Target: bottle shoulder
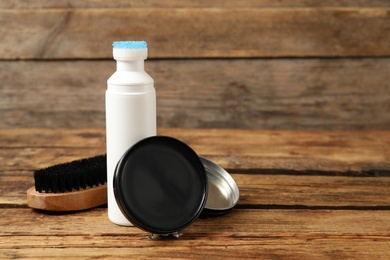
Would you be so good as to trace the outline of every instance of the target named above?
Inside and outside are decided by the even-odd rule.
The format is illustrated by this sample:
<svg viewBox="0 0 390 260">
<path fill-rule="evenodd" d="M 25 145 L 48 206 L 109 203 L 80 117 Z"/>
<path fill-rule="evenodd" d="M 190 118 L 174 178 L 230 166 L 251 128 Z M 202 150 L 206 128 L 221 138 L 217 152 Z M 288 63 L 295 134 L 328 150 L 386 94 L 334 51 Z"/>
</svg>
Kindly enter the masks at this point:
<svg viewBox="0 0 390 260">
<path fill-rule="evenodd" d="M 107 84 L 114 85 L 146 85 L 153 84 L 154 82 L 153 78 L 148 74 L 144 71 L 117 71 L 107 80 Z"/>
</svg>

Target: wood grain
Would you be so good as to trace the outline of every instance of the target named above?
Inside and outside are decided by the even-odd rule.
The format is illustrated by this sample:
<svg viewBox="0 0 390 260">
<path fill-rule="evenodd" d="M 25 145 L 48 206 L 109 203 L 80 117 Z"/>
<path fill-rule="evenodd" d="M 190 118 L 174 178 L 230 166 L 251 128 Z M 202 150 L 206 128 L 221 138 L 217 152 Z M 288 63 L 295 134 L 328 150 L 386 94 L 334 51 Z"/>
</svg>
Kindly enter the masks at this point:
<svg viewBox="0 0 390 260">
<path fill-rule="evenodd" d="M 218 259 L 225 259 L 230 257 L 251 258 L 271 258 L 275 257 L 309 259 L 313 257 L 344 258 L 352 255 L 359 258 L 372 257 L 377 258 L 384 257 L 389 254 L 389 231 L 383 228 L 390 219 L 388 212 L 376 211 L 365 212 L 343 211 L 267 210 L 235 210 L 220 218 L 199 219 L 195 223 L 185 230 L 184 236 L 180 240 L 158 241 L 151 241 L 146 239 L 146 233 L 134 227 L 120 227 L 108 222 L 105 209 L 98 209 L 77 214 L 57 215 L 48 215 L 26 209 L 7 209 L 0 212 L 0 222 L 3 228 L 0 233 L 3 242 L 0 246 L 0 254 L 4 256 L 38 258 L 47 257 L 54 258 L 65 257 L 75 258 L 98 257 L 102 258 L 117 257 L 126 257 L 149 258 L 157 255 L 161 258 L 199 258 L 211 257 Z M 22 227 L 30 225 L 32 218 L 35 224 L 28 230 Z"/>
<path fill-rule="evenodd" d="M 390 56 L 390 13 L 388 7 L 374 8 L 333 7 L 329 8 L 250 8 L 171 8 L 77 9 L 0 9 L 0 34 L 2 38 L 0 45 L 0 59 L 101 59 L 112 57 L 112 41 L 129 38 L 146 40 L 149 45 L 149 58 L 227 57 L 341 57 Z"/>
<path fill-rule="evenodd" d="M 241 189 L 241 198 L 240 203 L 244 207 L 256 205 L 262 207 L 283 205 L 289 206 L 328 207 L 390 207 L 389 178 L 375 178 L 375 176 L 389 176 L 390 144 L 389 132 L 369 131 L 263 131 L 210 129 L 159 129 L 157 134 L 172 136 L 187 143 L 201 155 L 213 160 L 231 173 Z M 0 187 L 0 205 L 26 206 L 26 190 L 33 185 L 33 171 L 44 167 L 105 153 L 105 129 L 0 129 L 0 162 L 2 169 Z M 255 180 L 252 176 L 258 176 Z"/>
<path fill-rule="evenodd" d="M 386 177 L 347 177 L 304 175 L 278 175 L 277 171 L 272 175 L 262 174 L 259 170 L 259 176 L 255 178 L 256 171 L 249 174 L 236 174 L 232 171 L 230 172 L 240 189 L 240 200 L 238 206 L 241 209 L 255 208 L 259 209 L 280 208 L 297 209 L 301 208 L 308 209 L 359 209 L 363 208 L 374 209 L 390 209 L 390 178 Z M 26 190 L 34 185 L 33 178 L 33 171 L 29 170 L 25 171 L 4 171 L 3 175 L 5 179 L 0 182 L 0 207 L 9 206 L 27 208 Z"/>
<path fill-rule="evenodd" d="M 122 227 L 109 222 L 107 215 L 107 209 L 103 207 L 81 212 L 49 213 L 26 208 L 26 190 L 32 183 L 32 171 L 36 168 L 96 154 L 105 150 L 104 128 L 74 129 L 0 129 L 0 258 L 29 258 L 34 259 L 51 258 L 100 258 L 107 259 L 127 257 L 141 259 L 156 257 L 164 259 L 227 259 L 231 258 L 266 259 L 280 258 L 297 259 L 344 259 L 348 258 L 369 259 L 386 259 L 390 253 L 390 215 L 389 192 L 390 178 L 386 175 L 376 175 L 369 171 L 363 174 L 364 170 L 381 168 L 382 173 L 390 171 L 390 133 L 386 131 L 276 131 L 213 129 L 158 129 L 158 134 L 173 136 L 186 142 L 200 154 L 208 157 L 227 168 L 238 183 L 241 195 L 238 205 L 226 215 L 215 217 L 201 217 L 183 231 L 184 235 L 179 239 L 166 239 L 151 241 L 146 238 L 147 233 L 135 227 Z M 352 169 L 362 171 L 358 176 L 352 173 Z M 324 174 L 324 168 L 335 171 Z M 320 170 L 315 173 L 307 169 Z M 340 173 L 346 176 L 335 176 Z"/>
<path fill-rule="evenodd" d="M 90 209 L 95 208 L 99 206 L 107 204 L 107 185 L 101 185 L 97 187 L 88 187 L 87 189 L 75 191 L 64 193 L 51 193 L 37 192 L 33 184 L 33 186 L 27 190 L 27 203 L 28 207 L 35 209 L 49 211 L 78 211 Z"/>
<path fill-rule="evenodd" d="M 288 0 L 280 0 L 276 1 L 272 0 L 243 0 L 239 1 L 231 0 L 211 0 L 207 1 L 199 0 L 186 1 L 174 0 L 167 0 L 162 3 L 160 0 L 150 0 L 146 1 L 142 0 L 135 0 L 131 1 L 121 0 L 114 1 L 96 0 L 86 0 L 82 1 L 74 0 L 32 0 L 28 1 L 20 0 L 14 0 L 12 1 L 0 1 L 0 8 L 7 9 L 35 9 L 58 8 L 142 8 L 210 8 L 215 7 L 234 8 L 239 8 L 246 7 L 250 8 L 269 7 L 275 8 L 298 7 L 390 7 L 390 3 L 386 0 L 329 0 L 325 1 L 317 0 L 296 0 L 292 1 Z"/>
<path fill-rule="evenodd" d="M 63 242 L 55 243 L 54 247 L 45 247 L 0 249 L 0 254 L 5 257 L 18 258 L 40 259 L 44 258 L 57 259 L 63 259 L 64 256 L 74 259 L 97 258 L 107 259 L 118 258 L 125 258 L 148 259 L 152 258 L 167 259 L 203 259 L 207 258 L 220 259 L 271 259 L 275 258 L 292 259 L 311 259 L 315 258 L 330 259 L 346 259 L 353 255 L 357 259 L 370 259 L 371 257 L 379 259 L 386 259 L 389 253 L 388 249 L 388 242 L 385 238 L 379 237 L 364 237 L 357 239 L 346 237 L 341 238 L 335 237 L 327 239 L 320 237 L 305 237 L 294 240 L 290 238 L 280 238 L 268 239 L 264 242 L 265 238 L 253 239 L 245 245 L 238 246 L 222 241 L 221 244 L 208 246 L 207 243 L 174 247 L 166 246 L 167 243 L 171 244 L 175 242 L 169 241 L 153 246 L 146 244 L 142 247 L 130 247 L 126 244 L 121 246 L 109 247 L 103 245 L 112 238 L 110 237 L 98 238 L 99 243 L 87 236 L 73 238 L 77 241 L 84 239 L 88 239 L 91 243 L 95 243 L 98 247 L 69 247 L 63 246 Z M 128 241 L 128 236 L 114 237 L 114 240 L 123 240 Z M 52 241 L 56 238 L 49 237 L 45 237 L 45 241 Z M 58 240 L 65 241 L 70 240 L 69 236 Z M 240 237 L 233 237 L 236 239 L 244 239 Z M 304 242 L 306 238 L 308 241 Z"/>
<path fill-rule="evenodd" d="M 295 1 L 279 0 L 142 1 L 64 0 L 0 1 L 0 258 L 63 259 L 105 259 L 122 258 L 151 259 L 387 259 L 390 255 L 390 65 L 390 2 L 386 0 L 299 0 Z M 39 168 L 105 153 L 104 93 L 107 79 L 115 70 L 111 49 L 112 40 L 143 39 L 149 42 L 149 59 L 145 67 L 155 80 L 158 100 L 158 134 L 176 137 L 187 143 L 199 154 L 212 160 L 228 170 L 238 184 L 241 196 L 238 205 L 226 215 L 215 217 L 201 217 L 185 230 L 182 239 L 147 240 L 145 232 L 135 227 L 121 227 L 109 222 L 105 206 L 82 212 L 50 213 L 27 208 L 26 190 L 33 185 L 33 171 Z"/>
<path fill-rule="evenodd" d="M 207 129 L 159 129 L 157 134 L 171 136 L 182 140 L 188 144 L 201 155 L 209 158 L 227 169 L 241 172 L 272 173 L 279 171 L 286 174 L 325 174 L 333 175 L 340 174 L 352 176 L 358 174 L 372 176 L 389 173 L 390 163 L 390 137 L 388 131 L 278 131 Z M 4 161 L 2 168 L 7 171 L 24 170 L 32 170 L 56 164 L 100 154 L 105 152 L 105 129 L 43 129 L 0 129 L 0 157 Z M 57 135 L 59 136 L 58 140 L 52 137 Z"/>
<path fill-rule="evenodd" d="M 233 230 L 239 236 L 247 235 L 250 240 L 250 235 L 259 236 L 273 234 L 277 236 L 283 236 L 287 234 L 293 234 L 307 236 L 311 233 L 319 235 L 338 235 L 351 236 L 352 234 L 359 235 L 384 237 L 390 235 L 390 231 L 383 226 L 387 227 L 390 216 L 387 211 L 321 210 L 283 210 L 233 209 L 229 214 L 219 217 L 201 218 L 196 220 L 193 225 L 186 228 L 186 235 L 195 236 L 225 234 L 231 234 Z M 98 208 L 89 211 L 61 214 L 40 212 L 30 209 L 6 209 L 0 211 L 2 228 L 0 234 L 4 236 L 16 235 L 25 236 L 49 236 L 73 234 L 79 236 L 85 235 L 98 236 L 110 235 L 129 236 L 129 242 L 133 241 L 132 236 L 146 236 L 146 232 L 135 227 L 128 227 L 118 226 L 110 222 L 107 216 L 107 210 L 103 208 Z M 35 225 L 28 231 L 25 227 L 31 220 L 35 220 Z M 177 239 L 178 243 L 191 243 L 184 238 L 183 241 Z M 132 243 L 146 243 L 137 239 Z M 13 212 L 19 212 L 23 213 L 16 216 Z M 210 238 L 209 245 L 214 244 Z M 354 218 L 357 222 L 349 222 Z M 37 243 L 35 240 L 30 243 Z"/>
<path fill-rule="evenodd" d="M 146 62 L 146 69 L 155 80 L 155 86 L 157 90 L 158 123 L 159 127 L 277 129 L 367 129 L 390 130 L 390 59 L 366 59 L 244 59 L 226 60 L 222 59 L 204 60 L 193 59 L 187 60 L 151 60 Z M 42 62 L 30 61 L 2 61 L 0 65 L 0 127 L 105 127 L 104 100 L 107 79 L 115 69 L 115 61 L 48 61 Z"/>
</svg>

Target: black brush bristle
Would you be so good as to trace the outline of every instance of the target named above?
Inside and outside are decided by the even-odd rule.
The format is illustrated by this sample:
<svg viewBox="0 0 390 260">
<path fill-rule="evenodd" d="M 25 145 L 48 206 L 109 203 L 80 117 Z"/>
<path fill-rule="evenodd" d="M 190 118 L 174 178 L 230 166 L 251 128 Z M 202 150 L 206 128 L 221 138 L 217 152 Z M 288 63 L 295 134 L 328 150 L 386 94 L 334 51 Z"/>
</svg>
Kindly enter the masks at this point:
<svg viewBox="0 0 390 260">
<path fill-rule="evenodd" d="M 107 170 L 106 155 L 99 155 L 94 157 L 73 161 L 48 167 L 48 168 L 38 170 L 34 172 L 35 188 L 37 192 L 56 193 L 60 193 L 74 190 L 85 189 L 88 187 L 92 187 L 105 184 L 107 179 L 106 168 Z"/>
</svg>

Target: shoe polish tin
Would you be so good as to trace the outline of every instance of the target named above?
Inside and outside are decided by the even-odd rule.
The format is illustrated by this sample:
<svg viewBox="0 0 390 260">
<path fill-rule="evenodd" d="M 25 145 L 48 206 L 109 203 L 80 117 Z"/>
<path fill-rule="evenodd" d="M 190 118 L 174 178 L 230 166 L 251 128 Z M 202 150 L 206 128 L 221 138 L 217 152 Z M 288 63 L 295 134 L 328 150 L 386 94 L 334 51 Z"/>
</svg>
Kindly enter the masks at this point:
<svg viewBox="0 0 390 260">
<path fill-rule="evenodd" d="M 181 237 L 180 231 L 194 222 L 202 213 L 210 215 L 217 215 L 225 213 L 238 202 L 238 188 L 233 179 L 220 167 L 208 160 L 199 156 L 185 143 L 175 138 L 164 136 L 154 136 L 143 139 L 127 150 L 118 163 L 114 175 L 113 182 L 115 199 L 124 216 L 134 225 L 152 234 L 150 238 L 155 239 L 161 235 L 165 236 L 170 235 Z"/>
<path fill-rule="evenodd" d="M 208 196 L 206 204 L 202 214 L 209 215 L 222 215 L 226 213 L 232 209 L 238 202 L 239 198 L 239 189 L 236 183 L 229 173 L 221 167 L 213 162 L 203 157 L 200 157 L 201 161 L 205 168 L 208 181 Z"/>
</svg>

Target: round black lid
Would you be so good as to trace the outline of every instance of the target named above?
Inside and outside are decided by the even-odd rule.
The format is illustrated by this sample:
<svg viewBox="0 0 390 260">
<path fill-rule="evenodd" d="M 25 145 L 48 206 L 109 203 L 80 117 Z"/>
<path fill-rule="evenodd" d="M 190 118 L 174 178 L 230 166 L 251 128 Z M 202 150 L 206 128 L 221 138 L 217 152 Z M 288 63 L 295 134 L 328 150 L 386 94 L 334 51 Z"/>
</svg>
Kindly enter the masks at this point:
<svg viewBox="0 0 390 260">
<path fill-rule="evenodd" d="M 113 184 L 115 197 L 119 207 L 128 220 L 138 227 L 150 232 L 158 234 L 168 234 L 176 232 L 190 225 L 201 213 L 206 203 L 208 190 L 206 173 L 203 165 L 198 156 L 188 145 L 172 137 L 154 136 L 142 140 L 135 144 L 126 152 L 118 163 L 114 176 Z"/>
</svg>

